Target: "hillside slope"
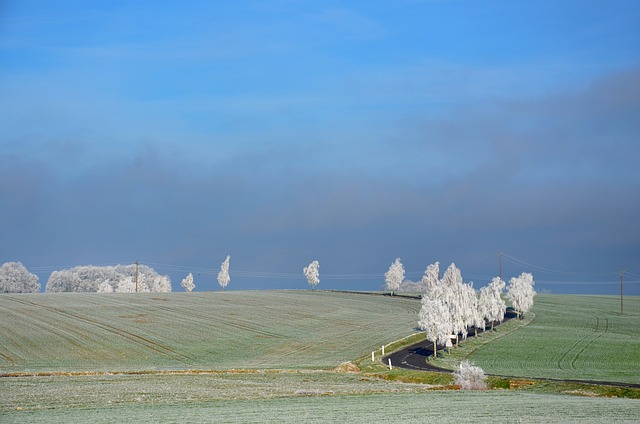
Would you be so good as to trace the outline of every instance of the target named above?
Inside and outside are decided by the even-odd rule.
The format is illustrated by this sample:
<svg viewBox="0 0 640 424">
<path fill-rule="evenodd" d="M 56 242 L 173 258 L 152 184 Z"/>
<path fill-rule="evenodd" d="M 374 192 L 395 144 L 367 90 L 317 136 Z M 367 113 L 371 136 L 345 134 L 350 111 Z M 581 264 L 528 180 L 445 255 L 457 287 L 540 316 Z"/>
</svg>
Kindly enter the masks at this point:
<svg viewBox="0 0 640 424">
<path fill-rule="evenodd" d="M 109 294 L 75 293 L 0 295 L 0 309 L 2 316 L 0 323 L 0 372 L 39 371 L 83 371 L 179 369 L 285 368 L 330 368 L 414 332 L 420 301 L 395 297 L 315 291 L 228 291 L 230 292 Z"/>
</svg>

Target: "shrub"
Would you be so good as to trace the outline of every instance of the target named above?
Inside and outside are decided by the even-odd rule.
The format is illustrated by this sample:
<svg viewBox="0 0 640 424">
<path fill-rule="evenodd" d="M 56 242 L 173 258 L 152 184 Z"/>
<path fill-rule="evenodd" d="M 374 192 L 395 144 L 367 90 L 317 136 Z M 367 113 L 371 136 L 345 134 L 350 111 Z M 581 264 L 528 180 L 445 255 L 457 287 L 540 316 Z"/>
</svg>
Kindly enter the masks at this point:
<svg viewBox="0 0 640 424">
<path fill-rule="evenodd" d="M 482 368 L 476 366 L 464 359 L 460 364 L 457 370 L 454 372 L 455 384 L 459 385 L 464 390 L 482 390 L 487 389 L 486 376 Z"/>
</svg>

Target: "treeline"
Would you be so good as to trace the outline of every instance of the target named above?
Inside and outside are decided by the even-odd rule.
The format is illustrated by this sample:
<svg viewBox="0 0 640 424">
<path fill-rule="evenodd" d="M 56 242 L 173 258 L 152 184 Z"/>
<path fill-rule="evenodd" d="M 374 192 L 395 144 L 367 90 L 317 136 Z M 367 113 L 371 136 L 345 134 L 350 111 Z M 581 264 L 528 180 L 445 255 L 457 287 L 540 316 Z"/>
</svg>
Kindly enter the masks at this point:
<svg viewBox="0 0 640 424">
<path fill-rule="evenodd" d="M 159 275 L 155 270 L 148 266 L 131 264 L 133 265 L 99 266 L 80 266 L 65 270 L 55 271 L 50 275 L 45 288 L 45 292 L 96 292 L 101 293 L 124 292 L 172 292 L 171 279 L 165 275 Z M 29 272 L 21 262 L 9 262 L 2 265 L 0 269 L 0 293 L 36 293 L 40 291 L 41 287 L 38 276 Z"/>
</svg>

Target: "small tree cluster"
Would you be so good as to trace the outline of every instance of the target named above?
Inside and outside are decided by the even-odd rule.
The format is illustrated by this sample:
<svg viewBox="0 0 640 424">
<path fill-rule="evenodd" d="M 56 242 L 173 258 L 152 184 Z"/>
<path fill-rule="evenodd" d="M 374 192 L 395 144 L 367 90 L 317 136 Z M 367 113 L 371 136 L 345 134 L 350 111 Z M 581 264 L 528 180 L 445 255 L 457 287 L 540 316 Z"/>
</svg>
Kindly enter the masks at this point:
<svg viewBox="0 0 640 424">
<path fill-rule="evenodd" d="M 316 285 L 320 283 L 319 274 L 319 263 L 317 260 L 313 260 L 308 266 L 303 269 L 303 272 L 308 282 L 312 289 L 314 289 Z"/>
<path fill-rule="evenodd" d="M 29 272 L 21 262 L 6 262 L 0 268 L 0 293 L 35 293 L 39 292 L 41 287 L 38 276 Z"/>
<path fill-rule="evenodd" d="M 97 292 L 101 293 L 122 292 L 136 292 L 136 279 L 138 292 L 171 292 L 171 282 L 168 276 L 160 276 L 150 267 L 143 265 L 138 266 L 134 265 L 100 266 L 81 266 L 66 270 L 55 271 L 50 275 L 46 287 L 46 292 Z"/>
<path fill-rule="evenodd" d="M 536 293 L 533 287 L 535 284 L 533 280 L 533 275 L 529 273 L 523 273 L 518 277 L 511 278 L 507 291 L 507 297 L 511 302 L 517 313 L 519 318 L 521 319 L 523 314 L 529 311 L 533 304 L 533 299 Z"/>
<path fill-rule="evenodd" d="M 476 366 L 464 359 L 459 365 L 459 366 L 454 373 L 455 384 L 460 386 L 463 390 L 482 390 L 487 389 L 486 376 L 482 368 Z"/>
</svg>

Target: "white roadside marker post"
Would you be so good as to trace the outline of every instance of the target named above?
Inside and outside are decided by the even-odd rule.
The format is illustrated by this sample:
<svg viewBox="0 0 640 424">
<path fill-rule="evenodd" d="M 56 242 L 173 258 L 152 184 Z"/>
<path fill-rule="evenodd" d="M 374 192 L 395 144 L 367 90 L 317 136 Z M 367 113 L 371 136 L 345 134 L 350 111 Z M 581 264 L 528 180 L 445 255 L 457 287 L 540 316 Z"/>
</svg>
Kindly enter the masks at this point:
<svg viewBox="0 0 640 424">
<path fill-rule="evenodd" d="M 386 355 L 385 354 L 385 347 L 383 344 L 381 349 L 382 353 L 382 356 Z"/>
<path fill-rule="evenodd" d="M 371 358 L 372 362 L 375 362 L 375 355 L 373 350 L 371 353 Z"/>
<path fill-rule="evenodd" d="M 392 367 L 391 360 L 389 357 L 388 362 L 390 371 L 391 369 L 392 371 Z"/>
</svg>

